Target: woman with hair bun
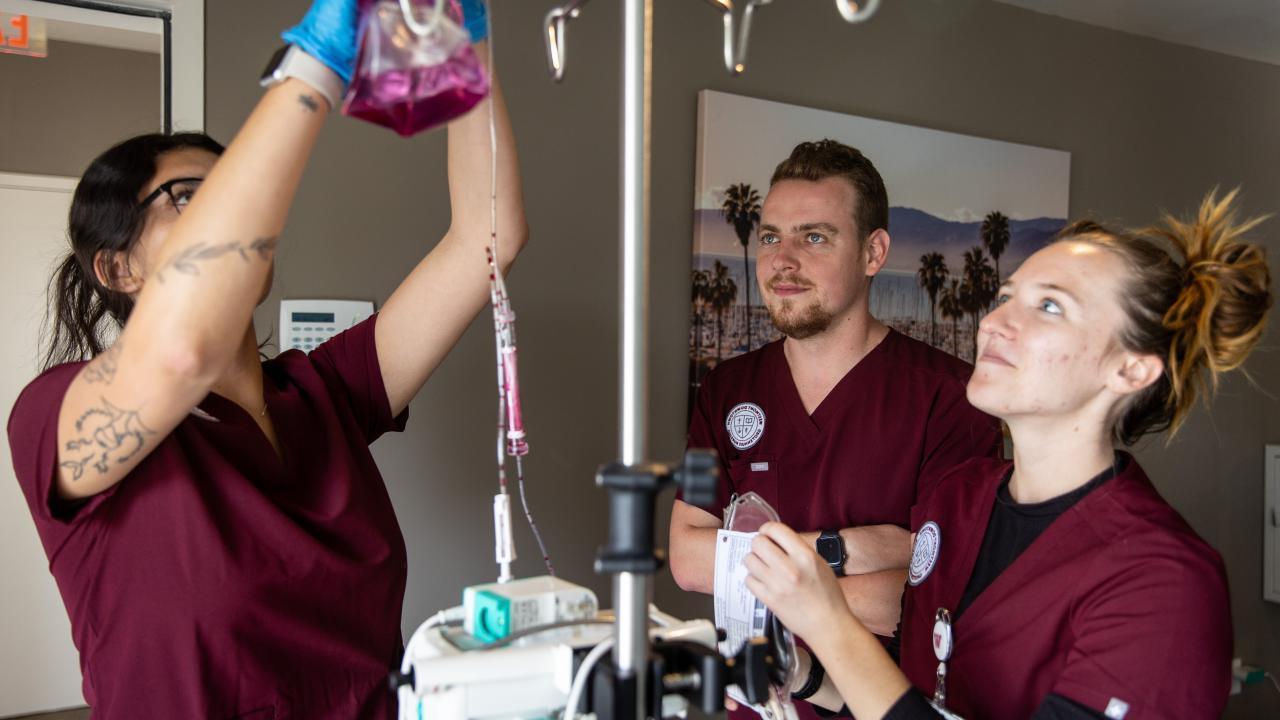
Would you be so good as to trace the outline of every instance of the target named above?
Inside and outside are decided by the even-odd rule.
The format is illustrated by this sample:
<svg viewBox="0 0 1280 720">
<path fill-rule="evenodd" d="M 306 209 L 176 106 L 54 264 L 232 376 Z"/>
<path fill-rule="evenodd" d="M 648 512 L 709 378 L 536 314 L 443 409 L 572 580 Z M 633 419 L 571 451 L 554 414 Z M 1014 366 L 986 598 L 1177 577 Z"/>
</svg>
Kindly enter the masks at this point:
<svg viewBox="0 0 1280 720">
<path fill-rule="evenodd" d="M 878 641 L 850 614 L 827 566 L 794 532 L 780 524 L 765 525 L 746 560 L 749 586 L 816 654 L 801 695 L 834 710 L 843 701 L 858 719 L 934 717 L 995 718 L 1207 718 L 1220 716 L 1229 693 L 1232 635 L 1227 584 L 1222 560 L 1161 497 L 1125 447 L 1152 432 L 1176 433 L 1198 397 L 1211 395 L 1221 374 L 1240 366 L 1261 337 L 1272 298 L 1265 253 L 1242 237 L 1260 221 L 1235 222 L 1234 192 L 1219 200 L 1212 192 L 1190 223 L 1168 218 L 1162 227 L 1134 233 L 1112 231 L 1091 221 L 1072 224 L 1052 244 L 1029 257 L 1000 290 L 998 305 L 980 323 L 979 356 L 966 392 L 972 405 L 1005 421 L 1013 437 L 1014 460 L 974 459 L 947 473 L 913 512 L 913 553 L 901 622 L 900 669 Z"/>
</svg>

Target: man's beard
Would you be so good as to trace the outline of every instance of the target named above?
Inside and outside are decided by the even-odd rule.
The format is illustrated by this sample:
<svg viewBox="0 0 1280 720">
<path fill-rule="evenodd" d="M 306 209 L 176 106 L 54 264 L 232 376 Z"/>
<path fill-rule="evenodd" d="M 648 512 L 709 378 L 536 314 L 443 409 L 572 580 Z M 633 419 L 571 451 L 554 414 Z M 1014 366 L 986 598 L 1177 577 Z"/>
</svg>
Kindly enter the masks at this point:
<svg viewBox="0 0 1280 720">
<path fill-rule="evenodd" d="M 793 308 L 794 303 L 789 300 L 779 300 L 776 307 L 772 305 L 767 305 L 773 325 L 783 334 L 794 339 L 802 340 L 823 332 L 829 328 L 834 316 L 816 301 L 806 307 L 798 309 Z"/>
</svg>

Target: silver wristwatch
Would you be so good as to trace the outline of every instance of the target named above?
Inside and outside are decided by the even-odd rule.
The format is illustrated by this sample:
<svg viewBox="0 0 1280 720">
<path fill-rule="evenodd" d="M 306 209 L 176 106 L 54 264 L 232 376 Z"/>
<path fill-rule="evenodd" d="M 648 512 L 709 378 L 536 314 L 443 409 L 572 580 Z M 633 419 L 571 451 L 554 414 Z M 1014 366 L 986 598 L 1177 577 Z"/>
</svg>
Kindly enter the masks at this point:
<svg viewBox="0 0 1280 720">
<path fill-rule="evenodd" d="M 331 109 L 336 108 L 345 91 L 345 84 L 337 74 L 323 63 L 295 45 L 285 45 L 275 52 L 261 76 L 260 85 L 266 88 L 272 87 L 291 77 L 298 78 L 323 96 Z"/>
</svg>

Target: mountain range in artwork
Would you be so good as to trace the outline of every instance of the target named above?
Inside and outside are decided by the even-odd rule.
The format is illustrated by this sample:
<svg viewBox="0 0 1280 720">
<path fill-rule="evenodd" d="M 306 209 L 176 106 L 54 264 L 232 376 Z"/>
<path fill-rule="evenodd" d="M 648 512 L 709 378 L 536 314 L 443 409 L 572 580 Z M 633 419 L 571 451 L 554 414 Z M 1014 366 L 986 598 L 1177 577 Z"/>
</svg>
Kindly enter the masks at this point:
<svg viewBox="0 0 1280 720">
<path fill-rule="evenodd" d="M 871 314 L 899 331 L 972 362 L 978 321 L 991 308 L 1001 283 L 1030 255 L 1050 242 L 1066 222 L 1060 218 L 1012 219 L 997 211 L 969 221 L 949 220 L 915 208 L 891 207 L 889 220 L 890 258 L 871 286 Z M 755 280 L 754 237 L 748 238 L 746 253 L 738 234 L 720 209 L 700 209 L 696 211 L 693 320 L 690 349 L 695 365 L 712 367 L 721 360 L 754 349 L 780 337 L 770 321 Z M 1001 238 L 993 241 L 992 219 Z"/>
</svg>

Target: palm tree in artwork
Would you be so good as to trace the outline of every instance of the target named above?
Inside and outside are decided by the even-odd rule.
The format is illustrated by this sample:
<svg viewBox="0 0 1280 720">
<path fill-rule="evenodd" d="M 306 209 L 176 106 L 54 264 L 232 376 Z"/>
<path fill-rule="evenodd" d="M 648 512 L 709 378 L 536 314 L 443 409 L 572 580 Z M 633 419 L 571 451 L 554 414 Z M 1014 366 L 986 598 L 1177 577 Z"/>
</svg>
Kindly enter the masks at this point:
<svg viewBox="0 0 1280 720">
<path fill-rule="evenodd" d="M 936 346 L 937 342 L 936 333 L 936 321 L 935 310 L 937 306 L 937 295 L 948 279 L 949 271 L 943 256 L 937 252 L 929 252 L 921 256 L 921 265 L 917 273 L 919 283 L 929 296 L 930 302 L 931 329 L 930 344 Z"/>
<path fill-rule="evenodd" d="M 958 357 L 958 321 L 966 315 L 961 302 L 960 282 L 956 279 L 951 279 L 949 286 L 943 288 L 938 301 L 938 308 L 944 319 L 950 319 L 952 326 L 952 354 Z"/>
<path fill-rule="evenodd" d="M 984 218 L 980 232 L 984 246 L 995 262 L 995 271 L 998 285 L 1000 281 L 999 258 L 1010 242 L 1010 235 L 1009 218 L 998 211 L 993 211 Z"/>
<path fill-rule="evenodd" d="M 972 321 L 973 341 L 973 356 L 976 360 L 976 343 L 979 321 L 995 298 L 999 287 L 996 271 L 989 262 L 981 247 L 975 247 L 965 252 L 964 261 L 963 281 L 960 288 L 961 305 Z"/>
<path fill-rule="evenodd" d="M 747 183 L 736 183 L 727 188 L 721 210 L 722 217 L 731 226 L 743 249 L 744 267 L 744 282 L 746 294 L 746 307 L 747 351 L 752 350 L 751 325 L 751 314 L 752 307 L 750 289 L 753 279 L 748 256 L 748 251 L 753 233 L 761 218 L 761 196 Z"/>
<path fill-rule="evenodd" d="M 703 317 L 710 299 L 711 275 L 709 271 L 703 270 L 693 270 L 692 275 L 692 291 L 691 295 L 694 317 L 694 347 L 693 360 L 696 365 L 700 360 Z"/>
<path fill-rule="evenodd" d="M 737 286 L 733 278 L 729 275 L 727 266 L 716 260 L 711 278 L 709 292 L 709 302 L 717 318 L 716 358 L 718 363 L 722 357 L 724 316 L 724 311 L 731 307 L 736 299 L 737 293 Z"/>
</svg>

